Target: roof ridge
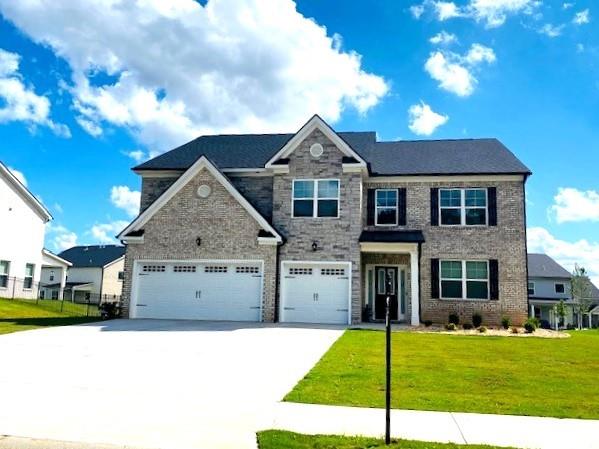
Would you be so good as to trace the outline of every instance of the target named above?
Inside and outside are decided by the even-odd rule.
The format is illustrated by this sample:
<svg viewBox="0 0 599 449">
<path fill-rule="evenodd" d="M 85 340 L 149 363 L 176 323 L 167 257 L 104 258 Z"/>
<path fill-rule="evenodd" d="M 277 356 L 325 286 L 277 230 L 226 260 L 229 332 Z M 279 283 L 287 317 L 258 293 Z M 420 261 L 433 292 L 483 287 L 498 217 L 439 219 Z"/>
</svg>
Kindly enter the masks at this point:
<svg viewBox="0 0 599 449">
<path fill-rule="evenodd" d="M 422 143 L 431 142 L 442 142 L 453 141 L 451 142 L 460 141 L 470 141 L 493 140 L 499 140 L 495 137 L 483 137 L 479 138 L 457 138 L 435 139 L 412 139 L 404 140 L 404 139 L 392 141 L 378 141 L 375 143 L 391 143 L 412 142 L 424 142 Z"/>
</svg>

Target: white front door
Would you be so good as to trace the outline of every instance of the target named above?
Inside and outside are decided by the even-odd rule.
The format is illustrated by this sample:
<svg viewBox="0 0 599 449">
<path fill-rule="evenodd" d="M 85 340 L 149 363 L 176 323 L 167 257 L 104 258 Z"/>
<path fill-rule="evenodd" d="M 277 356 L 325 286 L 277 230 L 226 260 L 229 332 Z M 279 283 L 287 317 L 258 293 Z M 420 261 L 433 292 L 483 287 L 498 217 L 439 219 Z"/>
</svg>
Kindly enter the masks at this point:
<svg viewBox="0 0 599 449">
<path fill-rule="evenodd" d="M 139 261 L 137 267 L 132 296 L 136 299 L 132 307 L 132 317 L 137 318 L 216 320 L 245 321 L 261 321 L 262 262 L 233 262 L 229 261 L 207 262 L 171 262 L 163 261 L 153 262 Z"/>
<path fill-rule="evenodd" d="M 349 263 L 316 263 L 284 262 L 282 265 L 281 322 L 289 322 L 335 324 L 348 324 L 350 320 L 350 280 L 351 276 Z"/>
</svg>

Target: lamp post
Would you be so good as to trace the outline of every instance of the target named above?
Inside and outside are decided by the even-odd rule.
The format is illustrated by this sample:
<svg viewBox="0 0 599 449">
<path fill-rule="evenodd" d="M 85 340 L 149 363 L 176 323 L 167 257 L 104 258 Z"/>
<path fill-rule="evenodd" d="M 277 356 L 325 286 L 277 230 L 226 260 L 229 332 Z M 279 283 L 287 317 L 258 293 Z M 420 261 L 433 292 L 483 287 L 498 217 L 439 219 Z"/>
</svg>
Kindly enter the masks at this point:
<svg viewBox="0 0 599 449">
<path fill-rule="evenodd" d="M 389 445 L 391 441 L 390 432 L 390 419 L 391 397 L 391 333 L 390 310 L 390 293 L 392 290 L 392 280 L 390 274 L 387 272 L 386 281 L 386 291 L 387 295 L 386 300 L 386 320 L 385 318 L 386 326 L 386 401 L 385 444 Z"/>
</svg>

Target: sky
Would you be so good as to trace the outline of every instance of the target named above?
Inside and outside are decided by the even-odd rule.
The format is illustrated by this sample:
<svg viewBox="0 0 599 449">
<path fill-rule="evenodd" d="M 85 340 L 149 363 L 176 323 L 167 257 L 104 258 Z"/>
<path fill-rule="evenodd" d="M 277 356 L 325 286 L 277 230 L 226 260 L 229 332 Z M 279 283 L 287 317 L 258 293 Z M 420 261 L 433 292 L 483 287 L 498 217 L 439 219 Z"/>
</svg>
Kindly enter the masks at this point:
<svg viewBox="0 0 599 449">
<path fill-rule="evenodd" d="M 575 263 L 584 266 L 599 285 L 599 7 L 591 1 L 483 0 L 377 0 L 370 2 L 343 0 L 207 0 L 144 0 L 32 1 L 0 0 L 0 158 L 54 214 L 46 232 L 46 246 L 55 253 L 77 244 L 116 243 L 114 236 L 138 213 L 140 180 L 130 169 L 137 164 L 205 133 L 295 132 L 316 112 L 339 131 L 376 130 L 379 140 L 497 137 L 534 172 L 527 184 L 527 227 L 529 251 L 548 253 L 571 271 Z"/>
</svg>

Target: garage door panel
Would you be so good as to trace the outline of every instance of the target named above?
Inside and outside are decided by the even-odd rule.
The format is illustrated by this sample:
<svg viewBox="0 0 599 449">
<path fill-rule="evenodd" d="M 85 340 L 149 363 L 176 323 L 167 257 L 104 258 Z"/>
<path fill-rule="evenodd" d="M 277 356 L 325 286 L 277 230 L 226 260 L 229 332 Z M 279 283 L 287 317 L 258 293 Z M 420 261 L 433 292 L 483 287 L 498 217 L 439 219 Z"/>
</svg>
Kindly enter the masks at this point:
<svg viewBox="0 0 599 449">
<path fill-rule="evenodd" d="M 137 286 L 138 290 L 136 312 L 136 318 L 190 319 L 209 320 L 260 321 L 262 276 L 261 271 L 261 263 L 233 263 L 225 261 L 216 263 L 191 262 L 181 263 L 166 262 L 153 264 L 159 268 L 145 270 L 149 265 L 144 263 L 140 267 Z"/>
</svg>

